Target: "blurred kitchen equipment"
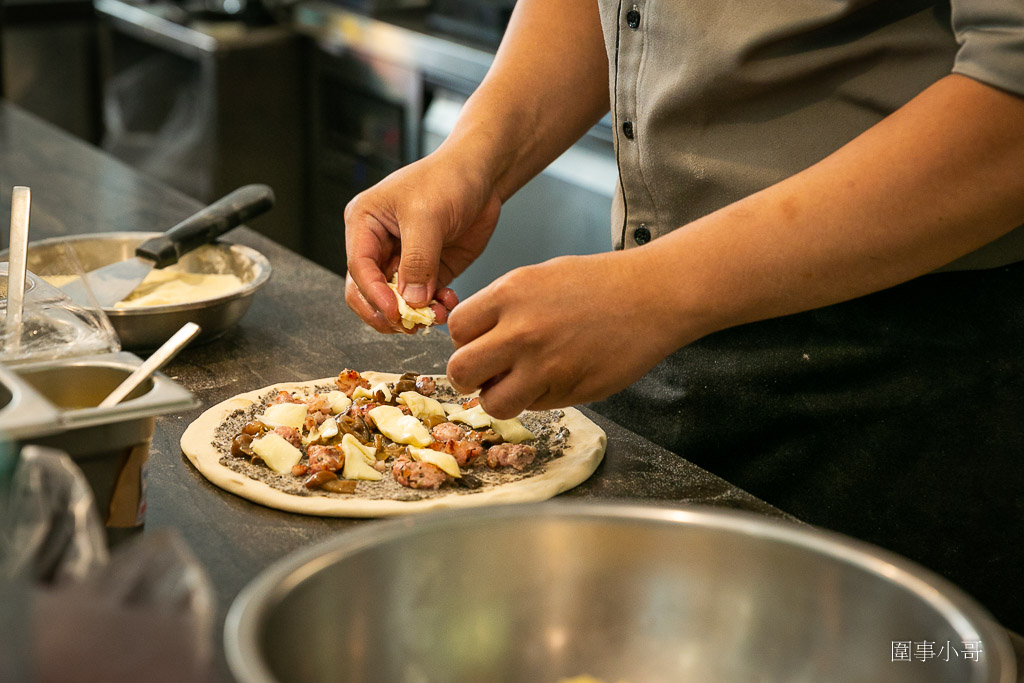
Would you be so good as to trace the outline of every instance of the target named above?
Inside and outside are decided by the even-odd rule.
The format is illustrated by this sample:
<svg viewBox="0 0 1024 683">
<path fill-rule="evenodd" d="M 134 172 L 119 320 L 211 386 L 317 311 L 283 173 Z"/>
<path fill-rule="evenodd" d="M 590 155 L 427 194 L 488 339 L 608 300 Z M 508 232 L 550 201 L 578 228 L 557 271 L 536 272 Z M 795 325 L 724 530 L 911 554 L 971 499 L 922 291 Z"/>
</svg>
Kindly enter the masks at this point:
<svg viewBox="0 0 1024 683">
<path fill-rule="evenodd" d="M 449 34 L 476 42 L 482 42 L 497 47 L 505 31 L 515 4 L 515 0 L 432 0 L 427 19 L 427 25 Z"/>
<path fill-rule="evenodd" d="M 33 590 L 32 618 L 28 620 L 34 647 L 30 650 L 36 676 L 14 680 L 65 682 L 74 681 L 100 681 L 112 683 L 215 683 L 218 679 L 213 673 L 216 614 L 213 589 L 208 573 L 175 529 L 162 528 L 138 536 L 112 550 L 110 561 L 104 568 L 81 582 Z M 52 643 L 61 642 L 60 656 L 54 656 Z"/>
<path fill-rule="evenodd" d="M 0 383 L 11 396 L 25 396 L 26 400 L 15 402 L 10 415 L 0 409 L 0 424 L 22 424 L 17 440 L 21 444 L 35 444 L 58 449 L 67 453 L 83 472 L 93 492 L 98 510 L 112 542 L 143 525 L 145 513 L 145 468 L 157 415 L 191 409 L 198 404 L 191 393 L 161 373 L 157 372 L 132 391 L 124 401 L 112 407 L 101 407 L 99 403 L 144 362 L 132 353 L 120 352 L 75 358 L 22 364 L 0 375 Z M 47 408 L 53 420 L 41 424 L 25 414 L 41 404 Z"/>
<path fill-rule="evenodd" d="M 107 408 L 118 404 L 142 383 L 148 379 L 168 362 L 200 332 L 200 327 L 192 322 L 186 324 L 173 335 L 147 359 L 113 391 L 99 403 L 99 408 Z"/>
<path fill-rule="evenodd" d="M 209 576 L 175 530 L 159 529 L 109 551 L 90 487 L 81 471 L 64 452 L 27 445 L 20 450 L 7 501 L 0 495 L 0 536 L 7 552 L 0 554 L 0 654 L 0 681 L 92 681 L 165 683 L 214 681 L 209 669 L 213 654 L 214 598 Z M 59 656 L 54 656 L 54 642 L 61 643 Z"/>
<path fill-rule="evenodd" d="M 210 21 L 207 9 L 215 7 L 217 0 L 97 0 L 88 3 L 99 20 L 99 81 L 102 104 L 103 150 L 206 204 L 241 185 L 258 180 L 275 188 L 275 209 L 248 226 L 293 250 L 302 250 L 306 204 L 302 165 L 304 132 L 301 116 L 305 97 L 304 44 L 287 21 L 277 26 L 248 26 L 239 21 Z M 222 5 L 236 4 L 241 16 L 255 8 L 256 2 L 223 0 Z M 275 16 L 286 13 L 278 0 L 262 2 Z"/>
<path fill-rule="evenodd" d="M 435 150 L 448 136 L 465 100 L 477 89 L 493 61 L 495 44 L 512 5 L 505 0 L 482 0 L 471 9 L 467 1 L 433 2 L 428 12 L 418 19 L 395 15 L 368 16 L 329 0 L 304 0 L 296 5 L 293 26 L 312 39 L 309 63 L 309 106 L 305 109 L 308 133 L 308 207 L 304 255 L 337 273 L 346 273 L 343 215 L 348 201 L 392 172 Z M 610 115 L 606 116 L 582 138 L 520 190 L 502 208 L 497 229 L 482 256 L 451 285 L 462 300 L 510 269 L 566 254 L 585 254 L 607 251 L 610 246 L 609 219 L 617 175 Z M 449 35 L 460 30 L 475 37 L 471 42 Z"/>
<path fill-rule="evenodd" d="M 237 276 L 244 283 L 239 290 L 221 296 L 188 303 L 129 308 L 103 307 L 125 350 L 153 350 L 187 322 L 196 322 L 203 329 L 193 343 L 207 342 L 220 336 L 236 324 L 247 311 L 255 294 L 270 278 L 271 266 L 268 260 L 257 251 L 246 246 L 218 242 L 195 250 L 181 258 L 178 267 L 192 273 L 217 274 L 231 273 Z M 85 269 L 90 270 L 131 257 L 138 244 L 161 233 L 147 232 L 109 232 L 41 240 L 28 244 L 28 268 L 44 277 L 74 274 L 54 272 L 46 269 L 54 254 L 62 252 L 66 245 L 71 246 Z"/>
<path fill-rule="evenodd" d="M 268 211 L 273 206 L 274 196 L 270 187 L 262 184 L 251 184 L 238 189 L 216 201 L 173 227 L 163 234 L 148 240 L 136 248 L 134 257 L 92 270 L 79 279 L 61 286 L 71 299 L 81 305 L 89 305 L 92 300 L 86 290 L 86 281 L 100 307 L 110 307 L 128 296 L 154 268 L 162 268 L 177 263 L 182 256 L 198 247 L 209 243 L 233 228 Z"/>
<path fill-rule="evenodd" d="M 350 7 L 359 12 L 370 15 L 375 15 L 383 13 L 400 13 L 404 10 L 411 10 L 429 7 L 434 0 L 330 0 L 340 5 Z"/>
<path fill-rule="evenodd" d="M 561 678 L 587 674 L 606 682 L 787 682 L 1012 683 L 1016 678 L 1014 657 L 1006 634 L 981 607 L 951 584 L 901 557 L 843 536 L 751 514 L 725 510 L 552 502 L 443 513 L 368 524 L 278 561 L 241 592 L 230 609 L 225 628 L 226 655 L 239 682 L 334 681 L 556 682 Z M 928 641 L 938 655 L 923 662 L 914 657 L 908 643 Z"/>
<path fill-rule="evenodd" d="M 100 143 L 101 117 L 98 84 L 97 21 L 93 3 L 86 0 L 66 0 L 59 2 L 40 2 L 36 0 L 5 0 L 0 8 L 0 23 L 3 27 L 0 37 L 0 97 L 92 144 Z"/>
<path fill-rule="evenodd" d="M 28 240 L 30 205 L 31 194 L 30 188 L 23 186 L 14 186 L 12 193 L 9 254 L 10 252 L 8 287 L 7 295 L 6 336 L 13 353 L 20 351 L 22 332 L 23 310 L 26 278 L 26 252 Z"/>
</svg>

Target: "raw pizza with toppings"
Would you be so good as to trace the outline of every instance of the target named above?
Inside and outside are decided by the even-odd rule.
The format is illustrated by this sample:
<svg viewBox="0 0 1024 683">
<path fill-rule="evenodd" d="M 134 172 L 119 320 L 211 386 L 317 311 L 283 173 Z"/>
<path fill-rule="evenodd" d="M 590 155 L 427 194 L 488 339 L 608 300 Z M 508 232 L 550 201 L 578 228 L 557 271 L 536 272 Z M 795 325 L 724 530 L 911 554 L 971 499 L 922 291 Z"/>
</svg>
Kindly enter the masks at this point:
<svg viewBox="0 0 1024 683">
<path fill-rule="evenodd" d="M 442 377 L 344 370 L 335 378 L 271 386 L 236 396 L 208 409 L 187 428 L 181 439 L 182 450 L 199 471 L 215 485 L 252 501 L 281 510 L 321 516 L 379 517 L 438 509 L 546 500 L 588 479 L 603 457 L 606 441 L 605 432 L 576 409 L 523 412 L 519 417 L 501 421 L 486 414 L 474 396 L 459 395 Z"/>
</svg>

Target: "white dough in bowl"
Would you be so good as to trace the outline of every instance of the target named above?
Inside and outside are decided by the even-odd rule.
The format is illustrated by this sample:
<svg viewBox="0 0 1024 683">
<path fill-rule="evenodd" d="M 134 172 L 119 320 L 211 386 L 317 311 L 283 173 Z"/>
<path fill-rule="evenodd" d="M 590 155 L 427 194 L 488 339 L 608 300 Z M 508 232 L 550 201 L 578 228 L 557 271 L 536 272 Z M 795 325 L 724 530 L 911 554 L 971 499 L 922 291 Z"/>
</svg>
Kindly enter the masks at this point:
<svg viewBox="0 0 1024 683">
<path fill-rule="evenodd" d="M 172 267 L 151 271 L 142 283 L 123 300 L 114 305 L 118 308 L 129 308 L 190 303 L 196 301 L 220 297 L 239 290 L 243 287 L 243 283 L 239 277 L 233 274 L 210 274 L 190 273 L 176 270 Z"/>
<path fill-rule="evenodd" d="M 244 284 L 238 276 L 231 274 L 190 273 L 179 269 L 175 266 L 170 266 L 164 269 L 154 269 L 147 276 L 125 299 L 115 304 L 115 308 L 137 308 L 153 306 L 181 304 L 220 297 L 242 289 Z M 53 286 L 60 287 L 68 282 L 77 279 L 76 276 L 47 275 L 43 278 Z"/>
</svg>

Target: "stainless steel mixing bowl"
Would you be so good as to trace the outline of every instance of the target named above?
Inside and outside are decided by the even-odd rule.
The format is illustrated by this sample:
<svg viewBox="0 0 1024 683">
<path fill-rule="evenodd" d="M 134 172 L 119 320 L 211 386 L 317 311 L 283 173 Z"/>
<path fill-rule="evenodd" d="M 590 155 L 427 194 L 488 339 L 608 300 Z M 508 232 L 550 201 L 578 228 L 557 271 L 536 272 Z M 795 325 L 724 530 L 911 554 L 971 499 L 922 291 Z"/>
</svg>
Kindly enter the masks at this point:
<svg viewBox="0 0 1024 683">
<path fill-rule="evenodd" d="M 282 681 L 489 683 L 493 681 L 555 683 L 562 678 L 587 674 L 609 683 L 847 682 L 1010 683 L 1016 679 L 1014 659 L 1007 636 L 977 604 L 944 580 L 897 556 L 847 538 L 767 518 L 728 511 L 554 502 L 438 514 L 367 524 L 288 557 L 265 571 L 240 594 L 229 611 L 225 632 L 226 653 L 233 673 L 243 683 Z M 937 655 L 922 662 L 914 656 L 928 648 Z M 977 662 L 964 656 L 967 651 L 982 650 Z"/>
<path fill-rule="evenodd" d="M 244 246 L 220 242 L 185 255 L 179 263 L 187 272 L 202 273 L 236 274 L 243 283 L 242 289 L 225 295 L 183 304 L 151 306 L 139 308 L 122 308 L 108 307 L 104 309 L 120 339 L 123 348 L 133 350 L 151 350 L 156 348 L 187 322 L 195 322 L 203 329 L 193 344 L 211 340 L 221 335 L 237 323 L 249 308 L 254 295 L 269 279 L 271 272 L 270 262 L 258 251 Z M 160 234 L 153 232 L 110 232 L 46 239 L 30 243 L 28 250 L 28 270 L 41 276 L 74 274 L 70 270 L 62 273 L 52 270 L 55 263 L 67 264 L 63 244 L 68 243 L 86 271 L 132 257 L 137 246 L 147 239 Z"/>
</svg>

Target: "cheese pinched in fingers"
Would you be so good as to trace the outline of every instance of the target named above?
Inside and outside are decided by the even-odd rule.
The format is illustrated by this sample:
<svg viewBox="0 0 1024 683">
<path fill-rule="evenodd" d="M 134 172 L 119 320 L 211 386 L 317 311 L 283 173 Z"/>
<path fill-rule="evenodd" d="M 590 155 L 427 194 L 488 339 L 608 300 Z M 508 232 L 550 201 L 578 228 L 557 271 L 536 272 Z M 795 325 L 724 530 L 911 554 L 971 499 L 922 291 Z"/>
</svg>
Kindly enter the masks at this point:
<svg viewBox="0 0 1024 683">
<path fill-rule="evenodd" d="M 397 272 L 392 281 L 388 285 L 395 294 L 397 301 L 402 324 L 407 329 L 411 329 L 418 324 L 430 327 L 435 323 L 435 312 L 428 306 L 415 308 L 411 307 L 398 291 L 397 280 Z"/>
</svg>

